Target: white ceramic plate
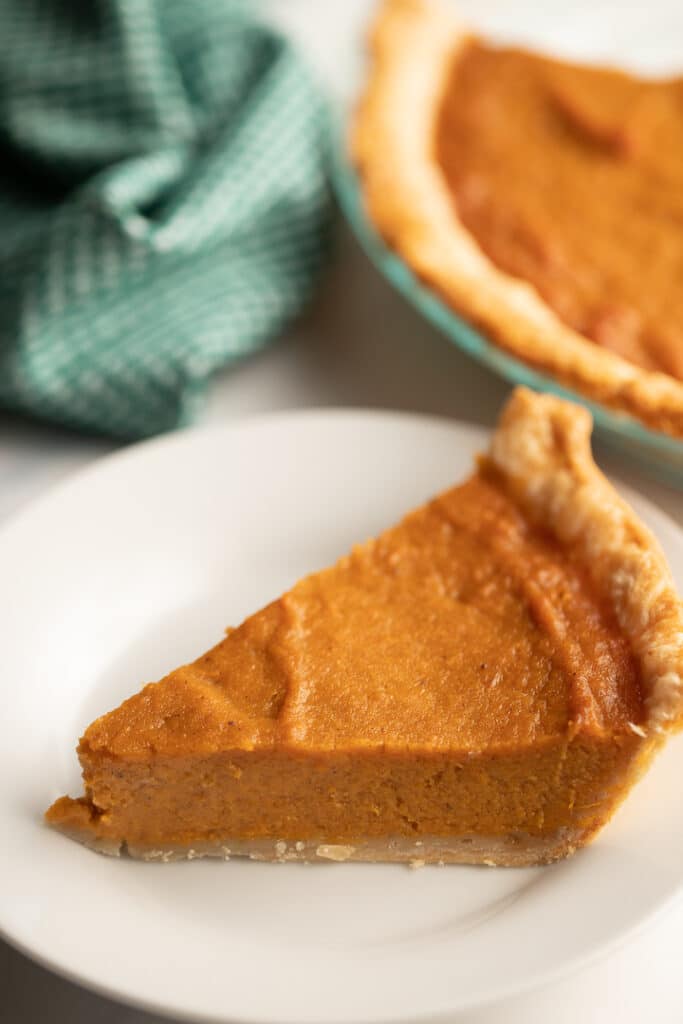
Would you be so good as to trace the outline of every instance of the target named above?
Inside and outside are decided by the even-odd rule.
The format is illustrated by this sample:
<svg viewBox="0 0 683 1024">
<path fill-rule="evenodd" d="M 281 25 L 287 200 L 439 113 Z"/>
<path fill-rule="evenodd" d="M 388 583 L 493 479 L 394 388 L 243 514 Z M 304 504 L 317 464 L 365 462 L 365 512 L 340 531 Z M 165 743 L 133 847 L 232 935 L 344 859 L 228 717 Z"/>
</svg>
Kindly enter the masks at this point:
<svg viewBox="0 0 683 1024">
<path fill-rule="evenodd" d="M 520 870 L 356 865 L 269 865 L 238 861 L 149 864 L 101 858 L 43 827 L 40 814 L 56 795 L 80 790 L 74 743 L 91 718 L 215 641 L 226 624 L 236 622 L 306 572 L 318 568 L 469 471 L 473 454 L 486 441 L 481 433 L 459 424 L 397 414 L 312 412 L 281 415 L 215 430 L 189 432 L 142 445 L 106 459 L 41 500 L 0 534 L 1 707 L 0 722 L 0 930 L 12 943 L 53 969 L 109 995 L 194 1020 L 316 1024 L 434 1019 L 548 980 L 620 940 L 673 898 L 683 879 L 683 814 L 680 803 L 683 745 L 674 741 L 595 845 L 556 867 Z M 680 530 L 641 498 L 636 507 L 660 537 L 681 583 L 683 546 Z"/>
</svg>

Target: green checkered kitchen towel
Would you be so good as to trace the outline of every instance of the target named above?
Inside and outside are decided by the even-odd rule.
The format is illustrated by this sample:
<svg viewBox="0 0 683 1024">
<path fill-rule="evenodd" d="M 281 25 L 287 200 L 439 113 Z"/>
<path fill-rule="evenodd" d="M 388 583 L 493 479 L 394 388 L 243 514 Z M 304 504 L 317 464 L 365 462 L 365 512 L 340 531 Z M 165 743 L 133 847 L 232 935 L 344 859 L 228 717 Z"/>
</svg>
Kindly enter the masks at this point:
<svg viewBox="0 0 683 1024">
<path fill-rule="evenodd" d="M 250 7 L 224 0 L 6 0 L 0 6 L 0 404 L 79 428 L 130 438 L 168 429 L 189 420 L 211 372 L 266 343 L 310 296 L 324 252 L 329 212 L 325 107 L 305 66 L 287 42 L 255 21 Z"/>
</svg>

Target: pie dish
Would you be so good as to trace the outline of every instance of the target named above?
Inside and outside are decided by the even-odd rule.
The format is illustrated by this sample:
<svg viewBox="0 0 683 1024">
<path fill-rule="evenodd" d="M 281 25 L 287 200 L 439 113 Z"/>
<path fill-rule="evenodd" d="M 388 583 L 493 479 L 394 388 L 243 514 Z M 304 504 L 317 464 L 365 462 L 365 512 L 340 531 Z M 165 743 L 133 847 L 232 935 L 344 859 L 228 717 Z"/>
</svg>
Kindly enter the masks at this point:
<svg viewBox="0 0 683 1024">
<path fill-rule="evenodd" d="M 50 824 L 99 851 L 165 861 L 181 857 L 248 855 L 255 859 L 440 861 L 516 865 L 548 862 L 567 855 L 596 835 L 683 716 L 683 611 L 658 543 L 597 469 L 590 454 L 590 416 L 578 406 L 519 389 L 506 407 L 489 451 L 470 480 L 437 497 L 327 570 L 314 574 L 251 617 L 203 656 L 144 689 L 88 727 L 79 746 L 86 796 L 58 799 L 45 815 Z"/>
<path fill-rule="evenodd" d="M 683 266 L 677 206 L 683 183 L 683 126 L 679 117 L 683 80 L 641 81 L 617 72 L 575 67 L 515 50 L 502 50 L 473 39 L 448 10 L 427 0 L 390 0 L 381 9 L 371 36 L 372 62 L 367 86 L 354 118 L 351 146 L 369 218 L 390 247 L 451 307 L 506 352 L 586 398 L 676 438 L 683 436 L 683 319 L 678 286 Z"/>
</svg>

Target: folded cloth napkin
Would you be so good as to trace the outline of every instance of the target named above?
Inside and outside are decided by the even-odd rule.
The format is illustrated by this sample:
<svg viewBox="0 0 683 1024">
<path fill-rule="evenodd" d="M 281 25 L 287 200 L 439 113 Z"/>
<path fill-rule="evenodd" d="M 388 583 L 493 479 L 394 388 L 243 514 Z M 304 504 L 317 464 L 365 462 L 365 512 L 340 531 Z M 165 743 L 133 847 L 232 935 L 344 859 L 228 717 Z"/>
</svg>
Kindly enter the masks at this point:
<svg viewBox="0 0 683 1024">
<path fill-rule="evenodd" d="M 69 425 L 129 438 L 152 434 L 188 421 L 212 371 L 266 343 L 310 295 L 324 253 L 329 204 L 326 171 L 328 145 L 324 105 L 305 66 L 285 40 L 256 22 L 250 8 L 229 0 L 5 0 L 0 8 L 0 404 Z"/>
</svg>

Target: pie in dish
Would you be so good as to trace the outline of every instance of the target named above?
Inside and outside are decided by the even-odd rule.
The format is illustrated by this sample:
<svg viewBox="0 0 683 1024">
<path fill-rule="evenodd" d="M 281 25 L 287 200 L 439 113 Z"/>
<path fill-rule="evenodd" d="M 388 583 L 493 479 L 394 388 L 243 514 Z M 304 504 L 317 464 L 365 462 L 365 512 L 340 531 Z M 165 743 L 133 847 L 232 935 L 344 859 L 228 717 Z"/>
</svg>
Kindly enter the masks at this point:
<svg viewBox="0 0 683 1024">
<path fill-rule="evenodd" d="M 516 49 L 500 48 L 467 34 L 450 10 L 431 0 L 389 0 L 381 8 L 371 36 L 371 62 L 367 85 L 353 121 L 351 145 L 368 215 L 383 238 L 446 303 L 504 350 L 577 392 L 677 438 L 683 435 L 683 79 L 640 80 L 621 72 L 568 64 Z"/>
<path fill-rule="evenodd" d="M 595 836 L 683 716 L 683 610 L 659 545 L 598 470 L 590 454 L 590 415 L 579 406 L 519 389 L 506 406 L 488 452 L 468 481 L 434 498 L 375 539 L 361 544 L 332 567 L 307 577 L 228 634 L 214 649 L 141 691 L 90 725 L 78 745 L 86 796 L 58 799 L 46 813 L 48 823 L 99 851 L 165 861 L 179 857 L 248 855 L 255 859 L 451 862 L 521 865 L 547 862 L 566 856 Z"/>
</svg>

